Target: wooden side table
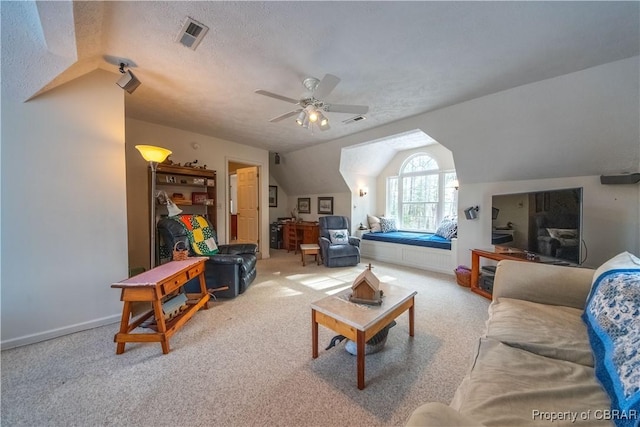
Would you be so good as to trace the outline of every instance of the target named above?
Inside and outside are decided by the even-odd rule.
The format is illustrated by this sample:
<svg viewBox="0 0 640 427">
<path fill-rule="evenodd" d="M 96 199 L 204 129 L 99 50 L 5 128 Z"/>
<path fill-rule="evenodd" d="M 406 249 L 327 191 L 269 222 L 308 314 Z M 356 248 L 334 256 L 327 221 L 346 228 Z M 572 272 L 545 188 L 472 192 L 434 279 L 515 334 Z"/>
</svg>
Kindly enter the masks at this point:
<svg viewBox="0 0 640 427">
<path fill-rule="evenodd" d="M 320 265 L 320 249 L 319 245 L 315 244 L 300 244 L 302 263 L 303 266 L 306 266 L 305 259 L 305 255 L 314 255 L 317 265 Z"/>
<path fill-rule="evenodd" d="M 170 353 L 169 338 L 178 330 L 201 308 L 208 308 L 207 303 L 210 297 L 207 291 L 204 276 L 206 257 L 193 257 L 183 261 L 172 261 L 130 278 L 111 285 L 111 288 L 121 288 L 121 299 L 124 303 L 119 333 L 114 336 L 114 340 L 117 344 L 116 354 L 123 354 L 126 342 L 160 342 L 164 354 Z M 200 293 L 195 300 L 188 301 L 188 307 L 177 316 L 169 321 L 165 321 L 162 306 L 162 298 L 176 291 L 194 277 L 199 277 L 200 287 Z M 157 325 L 155 333 L 130 333 L 148 319 L 151 315 L 155 315 Z M 132 302 L 151 302 L 152 309 L 133 320 Z"/>
<path fill-rule="evenodd" d="M 510 260 L 529 261 L 526 257 L 525 253 L 512 252 L 502 253 L 478 249 L 472 249 L 472 264 L 470 282 L 470 287 L 471 291 L 491 300 L 492 298 L 492 294 L 480 288 L 478 283 L 480 272 L 480 257 L 486 258 L 498 261 L 506 259 Z"/>
</svg>

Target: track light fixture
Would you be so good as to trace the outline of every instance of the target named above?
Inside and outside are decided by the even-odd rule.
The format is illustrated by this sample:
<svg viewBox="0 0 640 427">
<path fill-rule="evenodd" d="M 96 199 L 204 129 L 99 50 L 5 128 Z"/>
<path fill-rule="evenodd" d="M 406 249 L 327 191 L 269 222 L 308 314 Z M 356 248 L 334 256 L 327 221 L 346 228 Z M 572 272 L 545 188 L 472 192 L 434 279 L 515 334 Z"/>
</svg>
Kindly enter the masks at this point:
<svg viewBox="0 0 640 427">
<path fill-rule="evenodd" d="M 124 69 L 127 64 L 121 62 L 120 64 L 119 71 L 124 75 L 115 83 L 130 94 L 134 92 L 141 83 L 136 77 L 130 70 L 126 70 Z"/>
</svg>

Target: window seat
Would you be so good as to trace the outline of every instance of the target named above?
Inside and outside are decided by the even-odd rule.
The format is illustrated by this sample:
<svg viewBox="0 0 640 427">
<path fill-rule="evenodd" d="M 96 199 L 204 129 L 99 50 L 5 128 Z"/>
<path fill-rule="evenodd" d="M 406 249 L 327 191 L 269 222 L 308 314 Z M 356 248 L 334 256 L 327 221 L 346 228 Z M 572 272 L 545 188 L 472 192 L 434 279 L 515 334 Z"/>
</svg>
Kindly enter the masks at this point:
<svg viewBox="0 0 640 427">
<path fill-rule="evenodd" d="M 451 250 L 451 241 L 431 233 L 412 232 L 404 231 L 392 231 L 394 232 L 378 233 L 367 233 L 362 236 L 362 239 L 367 240 L 373 240 L 383 242 L 394 243 L 417 246 Z"/>
<path fill-rule="evenodd" d="M 453 275 L 457 264 L 457 238 L 447 240 L 429 233 L 401 232 L 389 232 L 385 233 L 366 233 L 362 235 L 360 247 L 362 257 L 385 262 Z"/>
</svg>

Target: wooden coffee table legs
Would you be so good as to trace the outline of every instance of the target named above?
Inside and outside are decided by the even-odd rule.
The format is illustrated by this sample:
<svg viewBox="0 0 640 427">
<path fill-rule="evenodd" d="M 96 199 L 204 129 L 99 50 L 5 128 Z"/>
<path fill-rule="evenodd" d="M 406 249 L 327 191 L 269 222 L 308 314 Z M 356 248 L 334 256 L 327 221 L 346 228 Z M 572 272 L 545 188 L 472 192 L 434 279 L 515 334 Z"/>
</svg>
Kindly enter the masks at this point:
<svg viewBox="0 0 640 427">
<path fill-rule="evenodd" d="M 312 308 L 311 314 L 312 320 L 312 359 L 318 358 L 318 325 L 320 324 L 342 335 L 356 343 L 357 353 L 356 359 L 357 371 L 357 385 L 360 390 L 365 389 L 365 343 L 372 337 L 402 313 L 408 310 L 409 318 L 409 336 L 414 338 L 414 318 L 415 314 L 414 305 L 414 297 L 412 297 L 396 308 L 388 312 L 385 316 L 365 330 L 356 329 L 339 319 L 328 314 L 322 313 Z"/>
</svg>

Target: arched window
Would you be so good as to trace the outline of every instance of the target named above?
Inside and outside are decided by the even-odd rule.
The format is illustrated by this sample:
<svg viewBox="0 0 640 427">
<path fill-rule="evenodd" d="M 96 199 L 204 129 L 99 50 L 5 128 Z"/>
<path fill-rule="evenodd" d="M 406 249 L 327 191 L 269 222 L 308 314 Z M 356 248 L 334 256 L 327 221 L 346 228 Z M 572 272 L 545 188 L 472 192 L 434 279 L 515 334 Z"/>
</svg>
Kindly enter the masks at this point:
<svg viewBox="0 0 640 427">
<path fill-rule="evenodd" d="M 425 231 L 434 232 L 443 217 L 456 216 L 457 208 L 456 191 L 453 184 L 456 179 L 456 171 L 444 171 L 440 169 L 436 160 L 424 153 L 417 153 L 406 159 L 401 167 L 398 176 L 387 178 L 387 214 L 396 218 L 399 229 L 406 230 Z"/>
</svg>

